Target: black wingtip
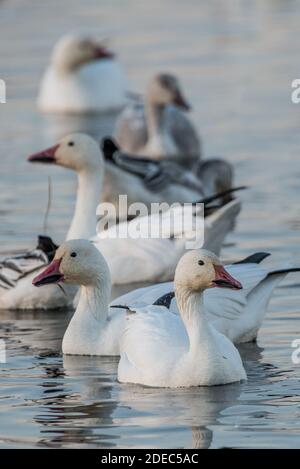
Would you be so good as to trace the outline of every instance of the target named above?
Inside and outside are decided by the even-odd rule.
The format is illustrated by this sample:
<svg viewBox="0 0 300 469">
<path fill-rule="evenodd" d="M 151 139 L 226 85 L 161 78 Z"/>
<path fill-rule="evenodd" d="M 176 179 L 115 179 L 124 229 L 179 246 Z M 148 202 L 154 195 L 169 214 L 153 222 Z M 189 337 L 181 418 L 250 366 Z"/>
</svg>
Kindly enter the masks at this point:
<svg viewBox="0 0 300 469">
<path fill-rule="evenodd" d="M 170 292 L 166 294 L 157 299 L 153 304 L 154 305 L 160 306 L 164 306 L 169 309 L 173 298 L 174 298 L 175 294 L 174 292 Z"/>
<path fill-rule="evenodd" d="M 203 198 L 195 202 L 193 202 L 193 204 L 202 203 L 207 204 L 213 202 L 213 201 L 231 194 L 241 190 L 244 190 L 248 188 L 248 186 L 239 186 L 227 190 L 225 191 L 214 194 L 211 196 Z"/>
<path fill-rule="evenodd" d="M 265 258 L 271 255 L 270 253 L 262 252 L 258 252 L 251 255 L 240 261 L 234 263 L 235 265 L 242 264 L 254 263 L 257 264 L 261 263 Z"/>
<path fill-rule="evenodd" d="M 272 271 L 268 273 L 268 277 L 270 276 L 281 275 L 285 274 L 292 273 L 300 272 L 300 267 L 291 267 L 293 268 L 280 269 Z"/>
<path fill-rule="evenodd" d="M 119 148 L 116 143 L 112 138 L 108 137 L 104 137 L 102 140 L 101 144 L 101 148 L 104 155 L 105 159 L 110 160 L 112 159 L 115 152 L 119 150 Z"/>
<path fill-rule="evenodd" d="M 55 253 L 58 248 L 58 244 L 57 246 L 53 241 L 51 237 L 43 235 L 39 235 L 38 238 L 37 249 L 38 249 L 42 250 L 47 256 L 50 263 L 54 257 Z"/>
<path fill-rule="evenodd" d="M 204 205 L 204 217 L 207 217 L 223 207 L 223 205 L 221 204 L 216 204 L 214 205 Z"/>
</svg>

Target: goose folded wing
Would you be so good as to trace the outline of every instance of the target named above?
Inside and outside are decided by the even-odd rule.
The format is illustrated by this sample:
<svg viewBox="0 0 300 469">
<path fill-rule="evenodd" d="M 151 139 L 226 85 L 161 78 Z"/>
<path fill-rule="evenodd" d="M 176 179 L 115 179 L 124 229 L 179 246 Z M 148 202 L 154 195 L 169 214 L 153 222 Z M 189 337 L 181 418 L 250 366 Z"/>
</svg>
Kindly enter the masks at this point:
<svg viewBox="0 0 300 469">
<path fill-rule="evenodd" d="M 19 280 L 45 266 L 52 260 L 55 250 L 57 247 L 50 238 L 43 236 L 39 236 L 38 241 L 37 248 L 31 251 L 27 251 L 22 254 L 20 254 L 2 259 L 0 263 L 0 287 L 4 289 L 9 289 L 15 287 L 15 286 Z"/>
<path fill-rule="evenodd" d="M 261 266 L 256 264 L 243 264 L 229 265 L 225 267 L 231 275 L 242 283 L 243 289 L 239 291 L 235 291 L 227 289 L 221 289 L 215 288 L 204 291 L 204 300 L 207 313 L 215 317 L 217 316 L 232 319 L 238 318 L 243 313 L 247 300 L 248 296 L 257 285 L 267 277 L 268 271 Z M 141 288 L 128 293 L 116 299 L 113 303 L 117 304 L 150 305 L 154 304 L 157 300 L 174 291 L 173 282 L 167 282 L 147 287 Z M 171 298 L 169 303 L 169 309 L 171 313 L 178 314 L 178 309 L 175 298 Z"/>
<path fill-rule="evenodd" d="M 166 308 L 159 306 L 149 306 L 142 308 L 136 308 L 134 314 L 128 314 L 126 318 L 125 329 L 121 341 L 121 354 L 126 357 L 125 363 L 129 366 L 141 373 L 150 369 L 154 369 L 156 373 L 159 373 L 159 366 L 161 362 L 161 357 L 164 356 L 164 364 L 169 361 L 172 362 L 176 356 L 182 352 L 188 345 L 188 338 L 182 326 L 181 317 L 170 313 Z"/>
<path fill-rule="evenodd" d="M 211 316 L 232 319 L 237 319 L 242 314 L 247 303 L 247 299 L 253 289 L 255 289 L 258 284 L 267 277 L 268 273 L 262 266 L 255 264 L 234 264 L 226 267 L 226 269 L 233 277 L 238 279 L 243 284 L 243 289 L 238 291 L 214 288 L 206 291 L 204 296 L 204 300 L 207 311 Z"/>
<path fill-rule="evenodd" d="M 132 156 L 125 153 L 119 152 L 114 153 L 114 160 L 115 164 L 124 170 L 132 173 L 144 179 L 149 179 L 158 172 L 160 171 L 160 163 L 157 161 L 141 157 L 143 156 Z"/>
</svg>

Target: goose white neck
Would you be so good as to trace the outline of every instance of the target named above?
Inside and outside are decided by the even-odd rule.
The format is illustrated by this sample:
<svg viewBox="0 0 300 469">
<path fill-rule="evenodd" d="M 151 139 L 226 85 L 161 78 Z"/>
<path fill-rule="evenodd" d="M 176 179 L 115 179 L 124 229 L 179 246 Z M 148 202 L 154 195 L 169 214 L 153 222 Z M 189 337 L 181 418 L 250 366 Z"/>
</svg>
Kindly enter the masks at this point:
<svg viewBox="0 0 300 469">
<path fill-rule="evenodd" d="M 146 147 L 146 155 L 148 151 L 152 157 L 158 157 L 159 159 L 163 156 L 172 156 L 177 155 L 178 152 L 176 144 L 168 128 L 166 118 L 166 110 L 165 105 L 158 104 L 149 99 L 145 102 L 145 112 L 147 124 L 148 136 L 148 141 Z"/>
<path fill-rule="evenodd" d="M 80 292 L 79 302 L 75 312 L 70 322 L 63 339 L 63 353 L 97 355 L 103 338 L 103 332 L 108 324 L 107 320 L 111 286 L 110 281 L 110 277 L 99 279 L 95 285 L 81 287 Z"/>
<path fill-rule="evenodd" d="M 78 67 L 73 66 L 67 62 L 65 63 L 61 61 L 62 62 L 53 62 L 53 68 L 58 76 L 62 77 L 63 78 L 65 76 L 71 75 L 76 71 Z"/>
<path fill-rule="evenodd" d="M 157 104 L 148 98 L 145 104 L 145 110 L 147 122 L 148 131 L 149 139 L 164 133 L 165 122 L 164 121 L 164 112 L 165 106 Z"/>
<path fill-rule="evenodd" d="M 89 321 L 91 314 L 100 324 L 104 324 L 107 319 L 108 313 L 108 308 L 111 292 L 111 283 L 110 278 L 103 276 L 94 285 L 90 286 L 81 286 L 79 300 L 77 308 L 74 315 L 74 318 L 83 318 L 84 322 Z"/>
<path fill-rule="evenodd" d="M 66 240 L 82 238 L 88 239 L 96 233 L 96 210 L 101 198 L 103 182 L 103 175 L 101 170 L 83 170 L 78 173 L 78 181 L 77 196 L 74 215 L 67 236 Z"/>
<path fill-rule="evenodd" d="M 211 336 L 209 323 L 206 316 L 203 299 L 203 292 L 191 292 L 191 290 L 185 287 L 177 286 L 176 289 L 176 298 L 180 313 L 188 334 L 190 345 L 190 352 L 198 353 L 201 348 L 209 341 Z"/>
</svg>

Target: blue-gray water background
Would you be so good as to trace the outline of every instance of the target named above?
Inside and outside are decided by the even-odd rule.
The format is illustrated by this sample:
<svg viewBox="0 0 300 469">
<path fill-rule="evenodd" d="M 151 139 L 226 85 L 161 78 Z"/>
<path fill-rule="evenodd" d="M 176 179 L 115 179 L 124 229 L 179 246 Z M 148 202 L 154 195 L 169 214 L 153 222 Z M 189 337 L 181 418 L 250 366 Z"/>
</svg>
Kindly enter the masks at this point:
<svg viewBox="0 0 300 469">
<path fill-rule="evenodd" d="M 255 250 L 272 251 L 275 261 L 290 261 L 300 264 L 299 185 L 300 181 L 299 136 L 300 106 L 291 102 L 291 81 L 299 76 L 300 1 L 294 0 L 218 0 L 207 1 L 154 0 L 150 2 L 135 0 L 63 0 L 5 0 L 0 2 L 0 77 L 7 82 L 7 105 L 0 104 L 0 253 L 34 246 L 36 236 L 42 229 L 47 200 L 48 174 L 52 176 L 53 200 L 48 232 L 58 241 L 63 239 L 72 213 L 76 180 L 74 175 L 62 169 L 31 166 L 26 161 L 27 155 L 55 143 L 57 136 L 71 130 L 89 127 L 100 136 L 112 132 L 114 116 L 102 116 L 92 122 L 41 116 L 38 112 L 35 103 L 39 81 L 53 45 L 59 37 L 67 32 L 82 32 L 109 38 L 127 72 L 132 90 L 143 92 L 148 79 L 157 71 L 164 70 L 178 74 L 193 108 L 192 119 L 202 135 L 205 156 L 225 156 L 236 167 L 236 182 L 251 187 L 242 195 L 243 207 L 236 230 L 224 251 L 224 257 L 237 258 Z M 63 358 L 60 353 L 61 338 L 71 315 L 64 312 L 38 313 L 0 312 L 0 335 L 8 345 L 8 363 L 0 366 L 0 447 L 281 447 L 300 447 L 300 366 L 291 362 L 291 341 L 300 337 L 300 277 L 292 274 L 275 293 L 257 343 L 241 347 L 249 378 L 248 383 L 207 389 L 171 390 L 146 389 L 135 386 L 120 386 L 116 381 L 117 360 L 105 358 Z"/>
</svg>

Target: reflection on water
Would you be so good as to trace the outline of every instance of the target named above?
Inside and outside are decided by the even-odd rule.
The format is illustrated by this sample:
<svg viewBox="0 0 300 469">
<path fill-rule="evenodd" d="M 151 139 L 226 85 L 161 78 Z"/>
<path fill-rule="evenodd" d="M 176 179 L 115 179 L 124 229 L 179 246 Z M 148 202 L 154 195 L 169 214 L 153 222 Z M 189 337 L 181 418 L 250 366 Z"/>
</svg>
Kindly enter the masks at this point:
<svg viewBox="0 0 300 469">
<path fill-rule="evenodd" d="M 232 447 L 245 446 L 298 446 L 298 427 L 300 383 L 289 370 L 281 370 L 263 359 L 263 349 L 254 344 L 247 344 L 240 348 L 245 361 L 249 379 L 248 383 L 207 388 L 173 389 L 154 389 L 132 385 L 121 385 L 116 382 L 117 359 L 105 357 L 62 357 L 50 348 L 56 341 L 56 325 L 52 321 L 40 322 L 45 335 L 53 337 L 53 344 L 48 341 L 48 349 L 43 351 L 43 340 L 39 343 L 36 336 L 38 327 L 35 322 L 35 330 L 20 328 L 19 332 L 25 335 L 25 342 L 33 336 L 33 348 L 29 350 L 20 342 L 17 353 L 15 344 L 10 344 L 9 365 L 3 367 L 0 404 L 1 424 L 1 447 L 37 446 L 42 447 L 151 447 L 204 448 L 224 446 Z M 257 433 L 262 440 L 256 438 Z"/>
<path fill-rule="evenodd" d="M 0 232 L 1 252 L 32 246 L 42 227 L 47 198 L 48 173 L 53 177 L 53 200 L 48 232 L 58 242 L 64 238 L 73 208 L 75 174 L 56 168 L 29 166 L 26 156 L 51 144 L 62 135 L 71 131 L 87 131 L 98 138 L 112 133 L 116 115 L 64 116 L 41 116 L 34 107 L 38 81 L 47 62 L 52 44 L 66 31 L 88 31 L 99 36 L 110 35 L 128 72 L 132 90 L 142 92 L 149 77 L 159 70 L 169 70 L 179 75 L 194 109 L 192 117 L 202 135 L 206 155 L 223 155 L 235 164 L 237 183 L 251 186 L 243 195 L 243 208 L 237 228 L 224 251 L 224 257 L 237 258 L 254 250 L 273 251 L 275 259 L 299 263 L 299 190 L 300 160 L 299 107 L 290 102 L 291 81 L 299 76 L 298 49 L 300 6 L 296 1 L 257 1 L 235 0 L 202 2 L 191 0 L 188 6 L 179 0 L 153 1 L 149 4 L 137 0 L 108 2 L 68 0 L 63 2 L 53 1 L 16 0 L 0 3 L 0 31 L 1 78 L 7 82 L 7 104 L 1 106 L 0 149 L 1 153 Z M 294 274 L 275 293 L 257 344 L 247 344 L 240 347 L 249 378 L 247 383 L 211 388 L 160 390 L 118 384 L 116 380 L 117 360 L 109 358 L 81 357 L 62 357 L 60 353 L 62 337 L 72 313 L 62 311 L 25 313 L 1 312 L 0 336 L 6 340 L 8 363 L 0 365 L 0 447 L 224 447 L 299 447 L 300 388 L 299 367 L 291 362 L 291 341 L 300 336 L 300 279 Z M 113 291 L 114 297 L 131 288 L 126 286 Z M 139 16 L 128 14 L 126 2 Z"/>
</svg>

